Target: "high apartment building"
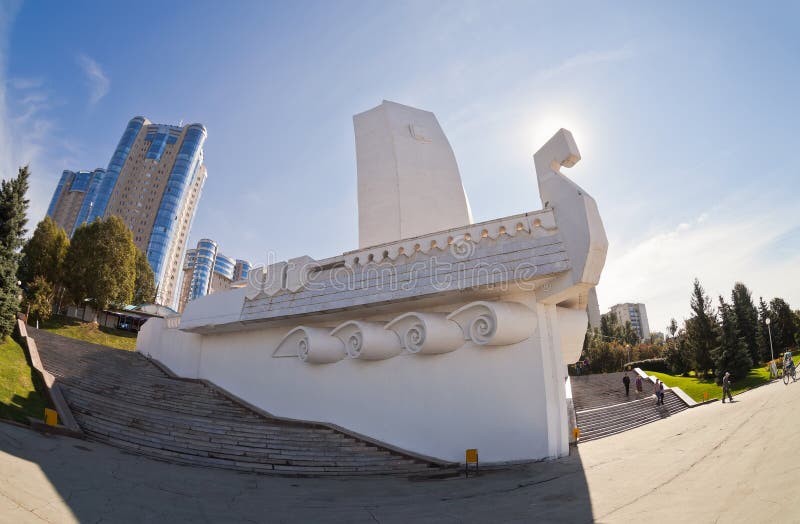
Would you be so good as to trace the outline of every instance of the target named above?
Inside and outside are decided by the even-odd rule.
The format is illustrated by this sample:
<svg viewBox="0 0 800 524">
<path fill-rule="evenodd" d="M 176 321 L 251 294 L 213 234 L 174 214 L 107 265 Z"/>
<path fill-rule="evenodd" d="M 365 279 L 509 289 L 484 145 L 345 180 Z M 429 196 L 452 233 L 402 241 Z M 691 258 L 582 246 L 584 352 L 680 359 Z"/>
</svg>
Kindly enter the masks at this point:
<svg viewBox="0 0 800 524">
<path fill-rule="evenodd" d="M 618 320 L 619 324 L 624 326 L 626 322 L 630 322 L 632 326 L 638 333 L 641 340 L 646 340 L 650 338 L 650 333 L 646 309 L 644 303 L 625 303 L 615 305 L 610 308 L 610 312 L 614 313 Z"/>
<path fill-rule="evenodd" d="M 156 303 L 174 308 L 178 305 L 178 288 L 180 284 L 181 262 L 190 228 L 207 174 L 203 161 L 203 147 L 207 134 L 205 127 L 199 123 L 182 126 L 154 124 L 140 115 L 129 122 L 103 175 L 85 191 L 71 229 L 65 228 L 71 234 L 78 225 L 90 222 L 99 217 L 120 216 L 133 233 L 134 242 L 146 255 L 155 275 Z M 65 192 L 60 182 L 56 194 Z M 60 208 L 56 203 L 54 211 Z"/>
<path fill-rule="evenodd" d="M 219 291 L 232 288 L 234 282 L 246 279 L 252 265 L 247 261 L 229 257 L 219 252 L 217 243 L 210 239 L 201 239 L 195 248 L 187 250 L 183 267 L 183 275 L 178 309 L 181 313 L 187 303 L 196 298 Z"/>
<path fill-rule="evenodd" d="M 64 170 L 49 205 L 47 213 L 53 220 L 71 236 L 76 226 L 80 212 L 86 197 L 96 191 L 103 179 L 106 171 L 100 168 L 93 171 L 76 171 Z"/>
</svg>

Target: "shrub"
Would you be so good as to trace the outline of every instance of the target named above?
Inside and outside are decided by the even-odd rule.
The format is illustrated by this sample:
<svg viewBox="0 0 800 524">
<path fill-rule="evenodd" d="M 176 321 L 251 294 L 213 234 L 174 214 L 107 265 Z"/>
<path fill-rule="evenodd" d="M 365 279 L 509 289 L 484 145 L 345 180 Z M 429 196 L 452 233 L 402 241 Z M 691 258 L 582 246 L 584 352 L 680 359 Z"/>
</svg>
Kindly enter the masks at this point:
<svg viewBox="0 0 800 524">
<path fill-rule="evenodd" d="M 625 365 L 625 369 L 639 368 L 645 371 L 650 371 L 670 374 L 671 371 L 664 358 L 651 358 L 653 359 L 648 359 L 630 362 Z"/>
</svg>

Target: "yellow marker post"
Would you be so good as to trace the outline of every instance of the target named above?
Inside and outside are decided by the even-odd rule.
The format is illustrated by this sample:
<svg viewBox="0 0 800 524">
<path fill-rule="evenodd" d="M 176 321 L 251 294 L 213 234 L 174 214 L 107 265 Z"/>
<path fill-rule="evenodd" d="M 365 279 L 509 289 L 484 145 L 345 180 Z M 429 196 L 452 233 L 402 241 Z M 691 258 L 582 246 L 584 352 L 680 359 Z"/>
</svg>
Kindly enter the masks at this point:
<svg viewBox="0 0 800 524">
<path fill-rule="evenodd" d="M 466 476 L 469 477 L 469 468 L 470 464 L 475 464 L 475 469 L 476 475 L 478 474 L 479 466 L 478 453 L 478 449 L 466 449 Z"/>
<path fill-rule="evenodd" d="M 49 408 L 45 408 L 44 413 L 45 423 L 50 426 L 57 426 L 58 422 L 58 415 L 57 411 Z"/>
<path fill-rule="evenodd" d="M 704 402 L 707 401 L 708 401 L 708 396 L 709 398 L 708 392 L 704 391 L 703 394 L 703 398 Z"/>
<path fill-rule="evenodd" d="M 574 428 L 573 429 L 573 436 L 576 441 L 579 439 L 580 435 L 580 429 L 576 427 Z"/>
</svg>

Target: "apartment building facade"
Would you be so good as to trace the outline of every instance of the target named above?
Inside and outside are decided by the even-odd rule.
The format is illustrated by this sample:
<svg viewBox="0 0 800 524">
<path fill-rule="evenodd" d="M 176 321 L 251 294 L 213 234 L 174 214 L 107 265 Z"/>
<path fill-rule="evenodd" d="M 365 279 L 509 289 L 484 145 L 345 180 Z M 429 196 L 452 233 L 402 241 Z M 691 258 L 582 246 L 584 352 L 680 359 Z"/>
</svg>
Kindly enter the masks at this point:
<svg viewBox="0 0 800 524">
<path fill-rule="evenodd" d="M 64 215 L 64 224 L 68 223 L 72 213 L 77 207 L 71 228 L 63 226 L 71 235 L 80 224 L 91 222 L 99 217 L 120 216 L 133 233 L 134 242 L 145 254 L 154 272 L 157 292 L 155 303 L 176 309 L 179 301 L 178 291 L 181 281 L 181 264 L 190 229 L 207 175 L 203 147 L 208 133 L 202 123 L 183 126 L 155 124 L 143 117 L 138 116 L 130 120 L 112 156 L 107 169 L 77 197 L 69 201 L 69 213 L 60 210 L 68 205 L 52 204 L 54 217 Z M 69 177 L 59 182 L 54 201 L 61 199 Z"/>
<path fill-rule="evenodd" d="M 92 171 L 76 171 L 64 170 L 61 176 L 48 208 L 47 214 L 62 228 L 71 236 L 79 219 L 80 212 L 87 196 L 95 192 L 101 183 L 105 175 L 105 170 L 99 168 Z"/>
<path fill-rule="evenodd" d="M 650 332 L 646 309 L 644 303 L 624 303 L 615 305 L 610 308 L 610 312 L 614 313 L 618 320 L 619 324 L 624 326 L 626 322 L 630 322 L 632 326 L 638 333 L 641 340 L 646 340 L 650 338 Z"/>
<path fill-rule="evenodd" d="M 195 248 L 188 249 L 184 261 L 180 298 L 177 309 L 181 313 L 188 302 L 202 296 L 226 289 L 230 289 L 234 283 L 246 279 L 251 267 L 250 262 L 240 259 L 234 259 L 219 252 L 217 243 L 210 239 L 201 239 Z"/>
</svg>

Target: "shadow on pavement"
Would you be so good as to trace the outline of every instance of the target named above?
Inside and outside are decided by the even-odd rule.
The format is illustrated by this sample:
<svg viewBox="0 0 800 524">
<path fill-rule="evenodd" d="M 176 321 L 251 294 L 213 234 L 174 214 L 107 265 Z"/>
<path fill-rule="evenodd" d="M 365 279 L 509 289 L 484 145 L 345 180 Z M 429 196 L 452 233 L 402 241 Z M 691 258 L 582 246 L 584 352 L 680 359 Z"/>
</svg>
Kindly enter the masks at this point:
<svg viewBox="0 0 800 524">
<path fill-rule="evenodd" d="M 276 477 L 216 469 L 175 465 L 131 454 L 103 444 L 60 436 L 45 435 L 10 425 L 0 424 L 0 504 L 8 497 L 18 506 L 17 511 L 36 511 L 36 515 L 54 521 L 94 522 L 103 519 L 114 522 L 280 522 L 459 522 L 593 522 L 593 516 L 588 487 L 578 448 L 572 447 L 570 456 L 554 461 L 536 463 L 500 471 L 484 471 L 477 477 L 419 481 L 396 478 L 321 479 Z M 42 337 L 37 340 L 40 349 L 49 337 Z"/>
</svg>

